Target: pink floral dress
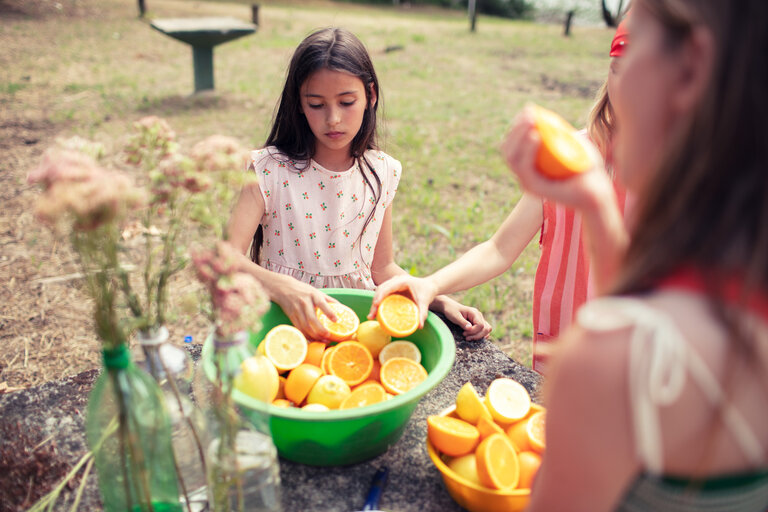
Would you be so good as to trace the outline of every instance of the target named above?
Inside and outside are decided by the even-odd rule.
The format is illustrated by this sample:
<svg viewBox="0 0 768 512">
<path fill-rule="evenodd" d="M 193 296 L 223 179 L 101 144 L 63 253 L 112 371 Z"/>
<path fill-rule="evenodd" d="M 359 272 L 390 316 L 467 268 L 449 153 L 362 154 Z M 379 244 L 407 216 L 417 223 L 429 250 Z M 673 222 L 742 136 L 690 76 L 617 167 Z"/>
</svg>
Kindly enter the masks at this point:
<svg viewBox="0 0 768 512">
<path fill-rule="evenodd" d="M 369 168 L 363 164 L 365 174 L 376 192 L 377 200 L 357 163 L 344 172 L 332 172 L 310 159 L 309 164 L 292 162 L 273 147 L 253 151 L 251 157 L 253 168 L 259 179 L 260 189 L 265 205 L 265 211 L 260 223 L 264 234 L 259 265 L 272 271 L 288 275 L 318 288 L 352 288 L 375 289 L 370 270 L 374 252 L 386 209 L 393 201 L 402 172 L 401 163 L 381 151 L 368 150 L 364 156 L 381 182 L 380 192 L 376 180 Z"/>
</svg>

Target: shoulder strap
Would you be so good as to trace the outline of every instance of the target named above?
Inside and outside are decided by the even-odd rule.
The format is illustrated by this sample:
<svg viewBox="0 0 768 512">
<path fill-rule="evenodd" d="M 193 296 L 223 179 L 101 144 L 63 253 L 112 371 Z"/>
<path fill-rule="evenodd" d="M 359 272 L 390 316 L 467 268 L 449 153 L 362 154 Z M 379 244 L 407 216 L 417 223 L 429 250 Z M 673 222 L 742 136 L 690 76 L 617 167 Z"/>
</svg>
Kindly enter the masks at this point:
<svg viewBox="0 0 768 512">
<path fill-rule="evenodd" d="M 661 474 L 663 470 L 663 443 L 658 408 L 675 402 L 682 392 L 688 372 L 714 406 L 722 409 L 725 423 L 747 459 L 757 467 L 764 465 L 765 458 L 761 443 L 741 413 L 728 402 L 719 383 L 701 357 L 690 347 L 675 323 L 667 313 L 651 307 L 639 299 L 626 297 L 608 297 L 591 301 L 578 312 L 579 323 L 586 328 L 601 331 L 631 327 L 629 366 L 629 389 L 632 408 L 632 418 L 638 455 L 650 473 Z"/>
</svg>

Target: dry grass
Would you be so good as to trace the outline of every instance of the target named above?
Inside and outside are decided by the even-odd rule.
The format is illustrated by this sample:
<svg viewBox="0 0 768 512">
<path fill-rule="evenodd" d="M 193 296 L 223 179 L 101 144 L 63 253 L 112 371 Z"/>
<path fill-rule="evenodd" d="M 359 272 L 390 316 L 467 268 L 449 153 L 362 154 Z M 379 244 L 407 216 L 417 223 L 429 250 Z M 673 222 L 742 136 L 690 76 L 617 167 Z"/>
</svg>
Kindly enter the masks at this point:
<svg viewBox="0 0 768 512">
<path fill-rule="evenodd" d="M 215 132 L 226 133 L 256 148 L 264 140 L 287 60 L 297 42 L 313 28 L 333 24 L 351 27 L 371 49 L 385 93 L 386 118 L 384 149 L 403 161 L 408 171 L 402 182 L 395 213 L 396 258 L 404 267 L 419 274 L 430 272 L 492 234 L 520 194 L 499 159 L 496 147 L 509 119 L 526 100 L 542 101 L 578 124 L 583 118 L 608 63 L 601 53 L 611 35 L 599 30 L 585 31 L 580 40 L 564 41 L 559 35 L 559 29 L 481 18 L 478 35 L 469 36 L 460 12 L 382 9 L 317 1 L 299 5 L 262 3 L 259 34 L 227 44 L 215 57 L 217 93 L 193 96 L 190 48 L 155 32 L 137 19 L 136 1 L 126 0 L 0 0 L 0 344 L 0 386 L 30 386 L 99 366 L 98 344 L 91 326 L 91 306 L 76 275 L 78 268 L 68 245 L 57 242 L 31 215 L 37 192 L 25 183 L 25 176 L 56 137 L 77 135 L 98 140 L 111 152 L 123 145 L 130 123 L 147 113 L 165 117 L 177 131 L 184 148 Z M 537 251 L 534 242 L 510 273 L 463 295 L 465 301 L 481 308 L 496 326 L 499 345 L 515 359 L 530 363 L 530 301 Z M 147 0 L 151 14 L 157 17 L 223 15 L 249 20 L 250 5 L 179 0 Z M 182 316 L 168 326 L 176 342 L 191 334 L 199 343 L 207 332 L 203 318 Z M 196 289 L 190 273 L 179 275 L 172 287 L 176 298 Z M 406 47 L 404 51 L 385 53 L 392 44 Z"/>
</svg>

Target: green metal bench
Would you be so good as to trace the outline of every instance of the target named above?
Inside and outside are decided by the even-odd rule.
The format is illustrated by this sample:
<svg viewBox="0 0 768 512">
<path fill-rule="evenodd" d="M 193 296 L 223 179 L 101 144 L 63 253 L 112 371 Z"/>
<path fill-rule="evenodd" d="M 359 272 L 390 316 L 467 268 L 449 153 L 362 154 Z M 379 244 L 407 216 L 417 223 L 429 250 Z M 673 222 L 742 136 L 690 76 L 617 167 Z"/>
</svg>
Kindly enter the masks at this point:
<svg viewBox="0 0 768 512">
<path fill-rule="evenodd" d="M 206 90 L 214 89 L 213 47 L 217 45 L 254 33 L 257 29 L 256 25 L 244 22 L 235 18 L 225 17 L 200 17 L 198 18 L 176 18 L 156 19 L 151 22 L 151 27 L 173 38 L 188 44 L 192 47 L 195 93 Z"/>
</svg>

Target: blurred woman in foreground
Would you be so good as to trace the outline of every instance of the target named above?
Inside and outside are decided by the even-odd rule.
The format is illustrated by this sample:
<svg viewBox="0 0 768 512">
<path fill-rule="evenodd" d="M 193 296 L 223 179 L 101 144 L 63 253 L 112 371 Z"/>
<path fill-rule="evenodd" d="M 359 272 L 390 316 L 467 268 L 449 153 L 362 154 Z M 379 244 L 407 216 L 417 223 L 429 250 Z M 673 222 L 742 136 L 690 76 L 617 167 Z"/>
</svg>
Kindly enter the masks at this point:
<svg viewBox="0 0 768 512">
<path fill-rule="evenodd" d="M 547 452 L 533 488 L 531 510 L 765 511 L 768 506 L 768 140 L 766 129 L 768 114 L 768 3 L 763 0 L 634 0 L 630 20 L 631 47 L 624 58 L 613 104 L 621 123 L 616 136 L 615 156 L 621 181 L 638 197 L 635 226 L 628 237 L 605 174 L 598 169 L 562 182 L 547 181 L 532 167 L 538 142 L 529 111 L 517 118 L 502 150 L 526 191 L 568 204 L 582 212 L 590 247 L 597 260 L 619 268 L 612 295 L 590 302 L 578 312 L 576 325 L 564 335 L 547 387 Z"/>
</svg>

